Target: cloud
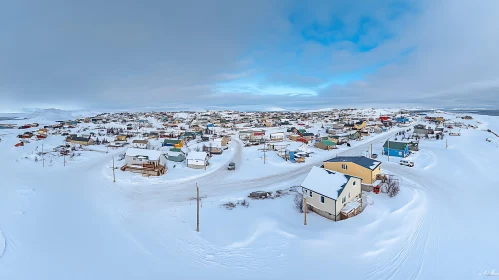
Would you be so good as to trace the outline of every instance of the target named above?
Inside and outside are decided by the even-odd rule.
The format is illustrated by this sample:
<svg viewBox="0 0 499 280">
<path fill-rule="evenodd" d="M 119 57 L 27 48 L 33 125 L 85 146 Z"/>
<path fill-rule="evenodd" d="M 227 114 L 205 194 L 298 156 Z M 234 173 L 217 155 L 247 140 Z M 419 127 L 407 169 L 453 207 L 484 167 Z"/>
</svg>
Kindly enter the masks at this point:
<svg viewBox="0 0 499 280">
<path fill-rule="evenodd" d="M 264 107 L 297 108 L 329 107 L 382 104 L 403 104 L 437 106 L 471 106 L 498 105 L 499 59 L 496 53 L 499 43 L 495 12 L 499 7 L 499 2 L 491 0 L 475 2 L 466 0 L 380 1 L 351 2 L 318 0 L 313 3 L 300 1 L 262 0 L 247 2 L 225 0 L 205 1 L 150 1 L 142 2 L 123 0 L 72 2 L 57 0 L 38 2 L 19 0 L 5 3 L 0 11 L 0 33 L 3 39 L 0 45 L 0 109 L 50 104 L 54 107 L 117 107 L 164 106 L 227 107 L 242 106 L 248 108 Z"/>
</svg>

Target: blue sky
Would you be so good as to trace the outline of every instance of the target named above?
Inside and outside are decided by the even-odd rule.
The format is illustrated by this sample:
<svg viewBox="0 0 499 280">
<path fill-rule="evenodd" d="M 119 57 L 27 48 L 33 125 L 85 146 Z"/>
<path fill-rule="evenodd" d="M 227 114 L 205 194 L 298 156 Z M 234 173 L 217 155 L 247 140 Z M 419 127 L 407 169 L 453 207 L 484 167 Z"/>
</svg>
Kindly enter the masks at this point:
<svg viewBox="0 0 499 280">
<path fill-rule="evenodd" d="M 498 1 L 484 0 L 477 3 L 461 0 L 313 1 L 258 0 L 250 1 L 215 0 L 211 1 L 174 1 L 90 0 L 83 3 L 55 0 L 40 2 L 17 0 L 4 3 L 0 12 L 0 34 L 4 40 L 0 47 L 0 111 L 23 107 L 96 108 L 127 108 L 159 106 L 176 106 L 202 108 L 318 108 L 386 105 L 429 106 L 483 106 L 498 106 L 499 62 L 495 53 L 499 44 L 496 11 L 499 6 Z"/>
</svg>

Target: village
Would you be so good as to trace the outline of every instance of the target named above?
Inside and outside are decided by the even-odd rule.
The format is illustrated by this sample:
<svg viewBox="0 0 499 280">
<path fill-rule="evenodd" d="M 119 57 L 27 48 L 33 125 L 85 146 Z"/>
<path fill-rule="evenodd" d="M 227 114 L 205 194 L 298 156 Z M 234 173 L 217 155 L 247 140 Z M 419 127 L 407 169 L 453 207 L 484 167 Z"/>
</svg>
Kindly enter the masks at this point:
<svg viewBox="0 0 499 280">
<path fill-rule="evenodd" d="M 443 114 L 402 110 L 385 111 L 345 109 L 326 112 L 244 112 L 228 111 L 188 112 L 106 113 L 70 120 L 55 120 L 51 123 L 0 124 L 3 139 L 8 135 L 16 135 L 10 141 L 20 154 L 18 160 L 31 162 L 39 167 L 68 166 L 83 164 L 87 160 L 111 154 L 113 159 L 103 171 L 104 176 L 123 184 L 165 184 L 166 191 L 168 184 L 202 177 L 214 173 L 219 176 L 233 172 L 243 179 L 269 176 L 276 173 L 293 171 L 300 175 L 305 174 L 298 197 L 301 213 L 311 211 L 332 221 L 338 221 L 355 216 L 363 211 L 367 205 L 365 193 L 395 195 L 400 191 L 399 178 L 384 171 L 382 162 L 391 160 L 407 167 L 418 167 L 419 145 L 420 141 L 434 141 L 453 136 L 459 136 L 462 129 L 477 128 L 468 122 L 473 118 L 469 116 L 446 118 Z M 377 146 L 372 143 L 375 139 L 382 141 Z"/>
</svg>

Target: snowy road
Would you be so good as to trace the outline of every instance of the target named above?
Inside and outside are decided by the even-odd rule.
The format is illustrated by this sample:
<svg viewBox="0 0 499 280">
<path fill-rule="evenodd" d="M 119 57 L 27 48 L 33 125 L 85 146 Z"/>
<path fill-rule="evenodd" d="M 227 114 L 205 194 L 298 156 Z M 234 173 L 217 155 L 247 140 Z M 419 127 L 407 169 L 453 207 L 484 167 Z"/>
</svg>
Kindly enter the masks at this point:
<svg viewBox="0 0 499 280">
<path fill-rule="evenodd" d="M 237 145 L 236 152 L 233 159 L 236 163 L 236 171 L 229 171 L 225 168 L 221 168 L 215 172 L 199 177 L 187 180 L 176 181 L 169 183 L 158 185 L 142 185 L 134 188 L 129 195 L 135 201 L 145 201 L 150 207 L 152 202 L 156 202 L 162 205 L 183 202 L 190 200 L 195 196 L 195 186 L 197 182 L 201 189 L 202 196 L 206 197 L 221 196 L 229 194 L 232 192 L 255 190 L 262 189 L 285 181 L 300 184 L 304 177 L 310 170 L 314 166 L 318 166 L 322 165 L 323 161 L 335 156 L 353 156 L 364 155 L 366 151 L 370 149 L 371 144 L 375 146 L 384 143 L 388 137 L 392 136 L 402 129 L 395 129 L 386 134 L 345 150 L 334 150 L 330 155 L 314 157 L 310 158 L 306 163 L 300 164 L 296 164 L 295 168 L 286 171 L 265 176 L 259 176 L 257 175 L 253 178 L 241 180 L 238 175 L 248 171 L 244 169 L 244 161 L 241 160 L 242 150 L 242 146 L 239 140 L 236 140 Z"/>
</svg>

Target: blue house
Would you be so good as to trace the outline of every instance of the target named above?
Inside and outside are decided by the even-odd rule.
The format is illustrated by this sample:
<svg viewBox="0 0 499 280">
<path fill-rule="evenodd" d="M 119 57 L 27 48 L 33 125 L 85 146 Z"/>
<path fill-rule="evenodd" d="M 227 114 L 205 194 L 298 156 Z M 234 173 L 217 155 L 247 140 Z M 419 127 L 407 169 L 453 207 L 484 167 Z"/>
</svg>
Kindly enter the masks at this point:
<svg viewBox="0 0 499 280">
<path fill-rule="evenodd" d="M 396 120 L 396 122 L 401 123 L 405 123 L 409 122 L 409 119 L 406 117 L 398 117 L 394 120 Z"/>
<path fill-rule="evenodd" d="M 384 145 L 383 146 L 383 155 L 387 155 L 397 157 L 407 157 L 409 154 L 409 143 L 403 142 L 389 141 L 385 141 Z"/>
</svg>

